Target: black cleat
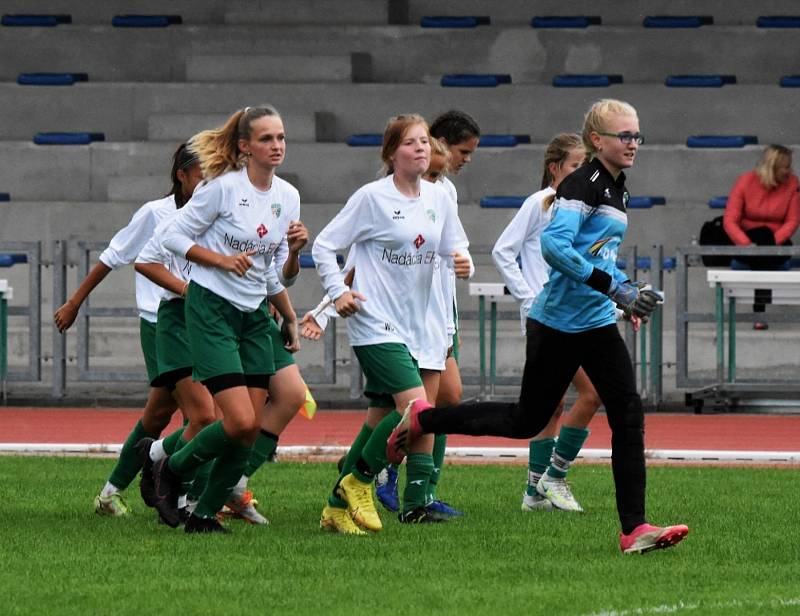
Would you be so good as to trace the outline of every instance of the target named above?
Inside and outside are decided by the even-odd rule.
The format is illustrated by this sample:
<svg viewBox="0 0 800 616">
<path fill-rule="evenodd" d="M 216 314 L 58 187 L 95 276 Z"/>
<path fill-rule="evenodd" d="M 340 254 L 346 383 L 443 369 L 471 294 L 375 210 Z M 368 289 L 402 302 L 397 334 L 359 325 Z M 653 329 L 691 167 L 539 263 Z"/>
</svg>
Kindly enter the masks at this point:
<svg viewBox="0 0 800 616">
<path fill-rule="evenodd" d="M 230 530 L 220 524 L 218 520 L 214 517 L 210 518 L 201 518 L 191 514 L 186 521 L 184 528 L 186 533 L 218 533 L 227 534 L 231 532 Z"/>
<path fill-rule="evenodd" d="M 154 464 L 152 470 L 154 488 L 153 493 L 154 502 L 152 506 L 156 508 L 162 521 L 171 527 L 175 528 L 179 526 L 181 521 L 177 505 L 178 498 L 181 490 L 181 478 L 168 467 L 169 456 Z"/>
<path fill-rule="evenodd" d="M 408 512 L 399 514 L 398 518 L 401 523 L 408 524 L 420 524 L 439 523 L 447 521 L 447 518 L 436 512 L 428 510 L 424 507 L 418 507 Z"/>
<path fill-rule="evenodd" d="M 156 506 L 155 505 L 153 470 L 153 463 L 149 455 L 149 451 L 154 439 L 149 437 L 146 437 L 139 440 L 136 444 L 137 455 L 141 464 L 140 495 L 147 506 L 152 507 Z"/>
</svg>

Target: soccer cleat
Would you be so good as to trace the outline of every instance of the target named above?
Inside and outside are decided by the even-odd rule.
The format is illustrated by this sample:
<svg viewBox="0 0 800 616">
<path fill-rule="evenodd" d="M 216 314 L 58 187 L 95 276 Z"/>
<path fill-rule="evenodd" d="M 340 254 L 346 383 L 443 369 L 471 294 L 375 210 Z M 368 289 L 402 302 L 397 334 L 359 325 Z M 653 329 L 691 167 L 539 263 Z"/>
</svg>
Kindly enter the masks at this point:
<svg viewBox="0 0 800 616">
<path fill-rule="evenodd" d="M 447 503 L 439 500 L 434 500 L 426 505 L 425 508 L 430 512 L 437 513 L 448 518 L 464 516 L 464 512 L 457 510 Z"/>
<path fill-rule="evenodd" d="M 218 533 L 227 534 L 231 532 L 231 531 L 219 523 L 219 522 L 215 517 L 209 518 L 201 518 L 191 514 L 186 521 L 184 528 L 185 533 Z"/>
<path fill-rule="evenodd" d="M 147 506 L 154 507 L 154 496 L 153 475 L 152 471 L 153 463 L 150 457 L 149 452 L 154 439 L 149 437 L 145 437 L 136 442 L 136 446 L 137 453 L 141 466 L 140 493 L 143 500 Z"/>
<path fill-rule="evenodd" d="M 351 516 L 358 525 L 368 530 L 377 531 L 382 530 L 382 523 L 375 507 L 372 496 L 372 488 L 371 483 L 365 483 L 359 480 L 351 473 L 345 476 L 336 487 L 335 492 L 337 496 L 346 502 Z"/>
<path fill-rule="evenodd" d="M 178 527 L 181 522 L 179 513 L 177 507 L 177 503 L 181 488 L 181 478 L 169 469 L 168 463 L 169 457 L 161 460 L 153 465 L 153 471 L 154 489 L 153 493 L 154 501 L 153 505 L 157 510 L 162 520 L 168 525 L 174 528 Z"/>
<path fill-rule="evenodd" d="M 555 478 L 551 477 L 545 473 L 539 481 L 536 487 L 538 494 L 548 499 L 555 508 L 566 511 L 584 512 L 584 510 L 574 497 L 569 486 L 564 478 Z"/>
<path fill-rule="evenodd" d="M 644 553 L 652 550 L 669 548 L 677 544 L 687 536 L 689 529 L 686 525 L 677 525 L 665 527 L 657 527 L 646 523 L 638 526 L 628 536 L 620 532 L 620 549 L 624 554 L 637 553 Z"/>
<path fill-rule="evenodd" d="M 406 455 L 409 448 L 423 433 L 419 420 L 419 413 L 433 407 L 428 402 L 423 399 L 414 399 L 408 404 L 400 421 L 388 438 L 386 452 L 388 461 L 393 464 L 397 465 L 401 464 Z"/>
<path fill-rule="evenodd" d="M 419 507 L 404 513 L 399 514 L 398 518 L 401 523 L 408 524 L 418 524 L 439 523 L 444 522 L 448 519 L 446 517 L 436 512 L 430 511 L 425 507 Z"/>
<path fill-rule="evenodd" d="M 233 493 L 220 512 L 223 517 L 233 517 L 242 519 L 251 524 L 258 525 L 264 525 L 269 524 L 269 520 L 256 510 L 257 501 L 254 499 L 251 491 L 247 490 L 241 495 Z"/>
<path fill-rule="evenodd" d="M 320 528 L 325 531 L 330 532 L 352 535 L 364 535 L 368 534 L 357 526 L 346 509 L 330 506 L 326 506 L 323 510 L 320 521 Z"/>
<path fill-rule="evenodd" d="M 376 479 L 376 496 L 385 509 L 391 512 L 397 512 L 399 508 L 398 483 L 398 470 L 393 466 L 389 466 L 379 473 Z"/>
<path fill-rule="evenodd" d="M 97 495 L 94 500 L 95 513 L 106 516 L 117 517 L 121 517 L 126 516 L 130 513 L 130 509 L 120 493 L 115 492 L 107 496 Z"/>
<path fill-rule="evenodd" d="M 553 506 L 551 502 L 546 498 L 537 493 L 533 495 L 528 495 L 526 491 L 523 495 L 522 505 L 521 507 L 522 511 L 548 510 L 552 510 Z"/>
</svg>

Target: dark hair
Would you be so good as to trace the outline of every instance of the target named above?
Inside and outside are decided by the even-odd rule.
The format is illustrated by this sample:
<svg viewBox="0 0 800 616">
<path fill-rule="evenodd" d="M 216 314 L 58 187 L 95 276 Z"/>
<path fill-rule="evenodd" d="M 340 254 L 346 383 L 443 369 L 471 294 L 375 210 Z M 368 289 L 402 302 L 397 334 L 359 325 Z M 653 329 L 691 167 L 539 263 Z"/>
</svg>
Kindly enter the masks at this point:
<svg viewBox="0 0 800 616">
<path fill-rule="evenodd" d="M 172 187 L 170 191 L 166 196 L 174 195 L 177 208 L 181 208 L 187 201 L 183 193 L 182 185 L 177 175 L 179 170 L 186 170 L 194 164 L 198 164 L 199 160 L 197 156 L 192 150 L 188 148 L 186 143 L 182 143 L 177 149 L 173 155 L 173 162 L 170 176 L 172 183 Z"/>
<path fill-rule="evenodd" d="M 474 119 L 465 112 L 456 110 L 450 110 L 438 116 L 433 122 L 430 127 L 430 132 L 433 138 L 437 139 L 442 138 L 450 145 L 455 145 L 476 137 L 480 137 L 480 130 L 478 125 Z"/>
</svg>

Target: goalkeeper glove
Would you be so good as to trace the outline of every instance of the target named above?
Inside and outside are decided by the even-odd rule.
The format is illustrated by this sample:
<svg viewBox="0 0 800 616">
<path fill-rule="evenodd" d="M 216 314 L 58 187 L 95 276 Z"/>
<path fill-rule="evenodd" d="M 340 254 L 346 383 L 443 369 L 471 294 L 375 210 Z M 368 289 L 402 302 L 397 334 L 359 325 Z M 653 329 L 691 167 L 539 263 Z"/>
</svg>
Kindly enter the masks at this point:
<svg viewBox="0 0 800 616">
<path fill-rule="evenodd" d="M 658 304 L 663 302 L 663 294 L 659 291 L 653 289 L 645 283 L 621 282 L 613 281 L 608 295 L 619 309 L 623 311 L 628 318 L 635 316 L 646 322 Z"/>
</svg>

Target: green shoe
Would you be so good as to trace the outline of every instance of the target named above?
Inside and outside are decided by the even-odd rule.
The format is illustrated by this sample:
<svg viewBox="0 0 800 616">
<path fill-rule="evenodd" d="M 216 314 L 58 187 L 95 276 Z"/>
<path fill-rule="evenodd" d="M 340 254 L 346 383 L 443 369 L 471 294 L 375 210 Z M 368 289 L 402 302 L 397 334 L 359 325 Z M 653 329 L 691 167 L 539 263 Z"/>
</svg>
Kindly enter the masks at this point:
<svg viewBox="0 0 800 616">
<path fill-rule="evenodd" d="M 106 497 L 100 495 L 96 496 L 94 502 L 96 514 L 114 517 L 121 517 L 126 516 L 130 513 L 130 509 L 120 493 L 114 493 Z"/>
</svg>

